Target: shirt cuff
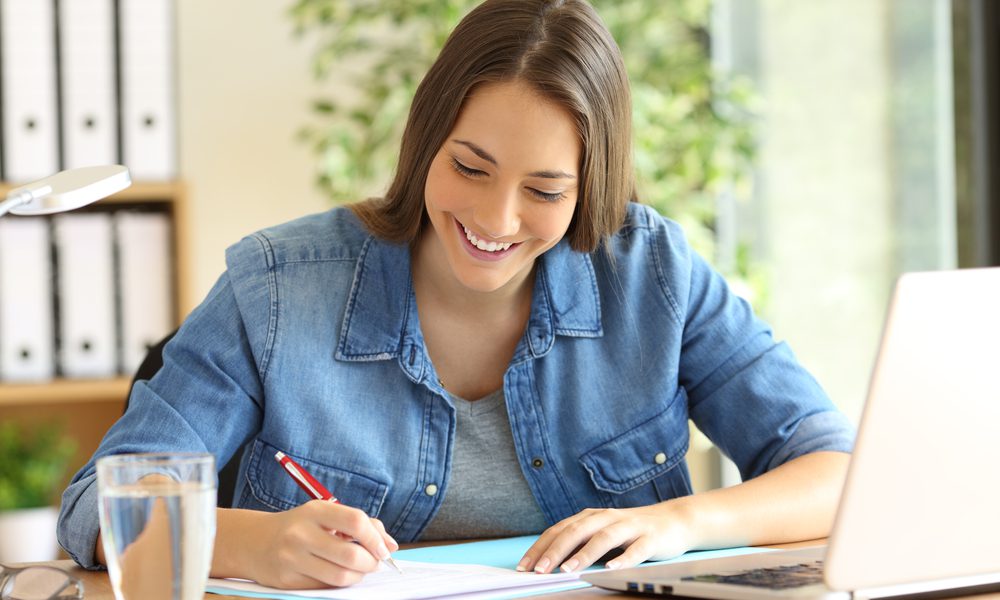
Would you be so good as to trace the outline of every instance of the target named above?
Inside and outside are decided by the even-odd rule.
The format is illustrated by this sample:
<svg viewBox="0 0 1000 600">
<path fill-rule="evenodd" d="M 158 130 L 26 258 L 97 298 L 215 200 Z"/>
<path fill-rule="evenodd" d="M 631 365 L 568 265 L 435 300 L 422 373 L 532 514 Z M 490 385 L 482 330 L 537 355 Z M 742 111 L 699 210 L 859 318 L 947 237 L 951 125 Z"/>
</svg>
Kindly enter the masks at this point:
<svg viewBox="0 0 1000 600">
<path fill-rule="evenodd" d="M 830 451 L 850 453 L 853 449 L 856 435 L 856 430 L 846 415 L 838 411 L 826 411 L 810 415 L 800 422 L 793 433 L 778 452 L 771 458 L 768 471 L 796 458 L 813 452 Z"/>
<path fill-rule="evenodd" d="M 96 561 L 95 551 L 99 530 L 98 496 L 95 473 L 69 485 L 63 496 L 57 531 L 58 540 L 60 545 L 78 565 L 89 570 L 98 570 L 106 568 Z"/>
</svg>

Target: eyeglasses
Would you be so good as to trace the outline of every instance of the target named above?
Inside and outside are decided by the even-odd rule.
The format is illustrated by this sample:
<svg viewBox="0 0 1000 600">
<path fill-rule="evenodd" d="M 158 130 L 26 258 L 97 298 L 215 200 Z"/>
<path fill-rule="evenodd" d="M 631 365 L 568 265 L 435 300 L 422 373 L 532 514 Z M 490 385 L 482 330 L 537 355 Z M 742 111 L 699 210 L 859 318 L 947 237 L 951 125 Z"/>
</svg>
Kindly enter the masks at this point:
<svg viewBox="0 0 1000 600">
<path fill-rule="evenodd" d="M 81 580 L 58 568 L 50 566 L 31 566 L 19 568 L 12 568 L 0 564 L 0 600 L 82 600 L 84 596 L 84 586 Z"/>
</svg>

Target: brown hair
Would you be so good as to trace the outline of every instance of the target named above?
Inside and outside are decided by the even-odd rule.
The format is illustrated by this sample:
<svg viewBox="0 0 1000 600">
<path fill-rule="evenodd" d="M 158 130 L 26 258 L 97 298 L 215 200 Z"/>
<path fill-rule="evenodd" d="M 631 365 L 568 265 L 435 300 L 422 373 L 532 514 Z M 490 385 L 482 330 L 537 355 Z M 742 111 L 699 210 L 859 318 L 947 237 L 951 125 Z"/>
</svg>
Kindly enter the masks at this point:
<svg viewBox="0 0 1000 600">
<path fill-rule="evenodd" d="M 631 154 L 631 102 L 628 81 L 620 50 L 594 9 L 584 0 L 486 0 L 465 17 L 454 30 L 416 92 L 403 135 L 395 177 L 385 197 L 353 205 L 352 209 L 374 235 L 394 242 L 414 242 L 425 222 L 424 189 L 430 164 L 454 126 L 465 99 L 478 84 L 516 80 L 528 84 L 541 95 L 565 107 L 577 125 L 583 149 L 578 205 L 567 233 L 573 250 L 591 252 L 623 224 L 627 203 L 636 196 Z"/>
</svg>

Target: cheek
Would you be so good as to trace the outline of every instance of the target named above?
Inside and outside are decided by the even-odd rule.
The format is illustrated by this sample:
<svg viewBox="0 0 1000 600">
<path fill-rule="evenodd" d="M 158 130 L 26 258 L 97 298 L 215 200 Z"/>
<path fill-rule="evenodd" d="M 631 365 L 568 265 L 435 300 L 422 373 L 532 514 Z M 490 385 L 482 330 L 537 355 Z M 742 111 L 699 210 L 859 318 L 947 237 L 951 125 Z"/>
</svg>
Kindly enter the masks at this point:
<svg viewBox="0 0 1000 600">
<path fill-rule="evenodd" d="M 430 211 L 457 212 L 469 203 L 468 194 L 464 193 L 461 185 L 456 185 L 450 169 L 447 165 L 442 165 L 440 160 L 435 159 L 429 171 L 425 187 L 425 203 Z"/>
<path fill-rule="evenodd" d="M 576 207 L 576 202 L 564 202 L 558 205 L 538 205 L 534 207 L 531 222 L 534 237 L 554 243 L 559 241 L 567 231 Z"/>
</svg>

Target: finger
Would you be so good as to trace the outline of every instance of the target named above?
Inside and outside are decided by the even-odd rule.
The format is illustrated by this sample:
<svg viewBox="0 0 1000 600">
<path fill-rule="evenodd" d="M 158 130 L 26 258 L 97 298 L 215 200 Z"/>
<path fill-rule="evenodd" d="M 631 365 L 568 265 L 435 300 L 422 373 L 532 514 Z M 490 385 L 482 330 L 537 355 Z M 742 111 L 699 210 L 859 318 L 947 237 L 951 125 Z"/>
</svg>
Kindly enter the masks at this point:
<svg viewBox="0 0 1000 600">
<path fill-rule="evenodd" d="M 323 573 L 328 573 L 332 564 L 312 554 L 304 548 L 305 543 L 301 543 L 292 548 L 288 548 L 278 553 L 273 572 L 258 581 L 263 584 L 285 589 L 309 589 L 328 588 L 331 584 L 323 580 Z"/>
<path fill-rule="evenodd" d="M 311 533 L 304 542 L 305 549 L 311 554 L 327 562 L 347 569 L 364 573 L 374 572 L 378 568 L 379 562 L 368 550 L 358 544 L 336 536 L 332 536 L 325 530 L 316 527 L 316 531 Z"/>
<path fill-rule="evenodd" d="M 515 569 L 522 572 L 533 570 L 535 567 L 539 558 L 545 551 L 556 537 L 571 523 L 579 519 L 583 513 L 578 513 L 559 522 L 545 530 L 533 544 L 529 548 L 525 553 Z"/>
<path fill-rule="evenodd" d="M 617 521 L 596 532 L 574 553 L 559 567 L 563 572 L 572 572 L 581 570 L 590 566 L 609 551 L 624 545 L 633 544 L 639 533 L 634 525 L 628 521 Z M 643 557 L 639 562 L 647 558 Z M 620 556 L 617 560 L 621 560 Z"/>
<path fill-rule="evenodd" d="M 647 535 L 642 535 L 632 542 L 620 556 L 607 562 L 605 566 L 610 569 L 626 568 L 635 566 L 651 558 L 655 553 L 655 545 L 653 540 Z"/>
<path fill-rule="evenodd" d="M 260 580 L 260 583 L 265 584 L 281 589 L 321 589 L 329 587 L 329 584 L 304 574 L 296 572 L 281 573 L 275 581 L 268 581 Z"/>
<path fill-rule="evenodd" d="M 593 512 L 584 517 L 569 524 L 552 540 L 548 547 L 539 558 L 534 568 L 535 573 L 549 573 L 559 565 L 576 549 L 589 540 L 592 536 L 606 527 L 620 516 L 618 512 L 611 509 Z"/>
<path fill-rule="evenodd" d="M 306 505 L 314 505 L 318 521 L 323 528 L 332 531 L 349 536 L 363 547 L 377 559 L 382 560 L 388 557 L 390 553 L 387 546 L 380 533 L 366 513 L 357 509 L 323 501 L 312 501 Z"/>
<path fill-rule="evenodd" d="M 389 548 L 390 552 L 394 552 L 399 549 L 399 545 L 393 537 L 389 535 L 385 528 L 383 523 L 378 519 L 372 518 L 372 522 L 375 526 L 382 536 L 383 540 Z"/>
<path fill-rule="evenodd" d="M 365 573 L 346 568 L 338 564 L 335 564 L 315 555 L 309 555 L 302 558 L 299 567 L 299 577 L 313 580 L 318 583 L 310 587 L 327 587 L 331 586 L 342 587 L 352 585 L 362 580 Z M 355 544 L 344 544 L 355 546 Z"/>
</svg>

